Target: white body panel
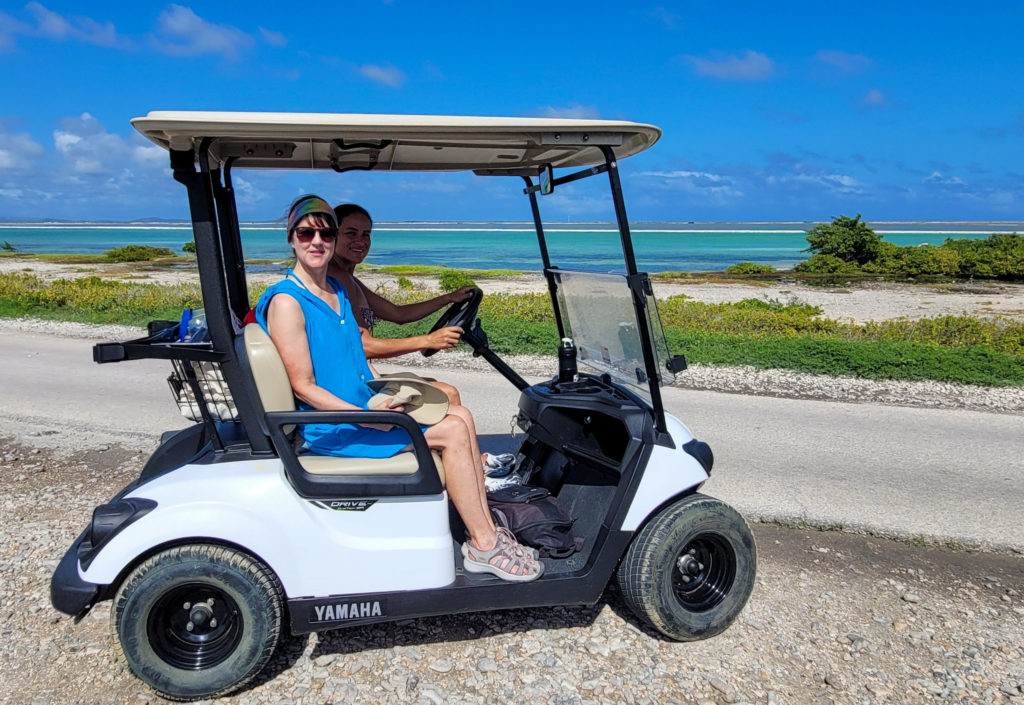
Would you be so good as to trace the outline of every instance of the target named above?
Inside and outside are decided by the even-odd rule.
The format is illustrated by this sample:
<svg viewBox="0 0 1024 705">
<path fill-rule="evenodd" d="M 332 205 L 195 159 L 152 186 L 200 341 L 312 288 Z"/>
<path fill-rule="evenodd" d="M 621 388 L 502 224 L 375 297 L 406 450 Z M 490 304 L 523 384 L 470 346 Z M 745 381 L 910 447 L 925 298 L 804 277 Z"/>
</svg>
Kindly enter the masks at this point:
<svg viewBox="0 0 1024 705">
<path fill-rule="evenodd" d="M 671 449 L 655 445 L 652 451 L 639 486 L 620 529 L 628 531 L 635 531 L 651 512 L 671 497 L 700 484 L 708 479 L 708 475 L 698 461 L 684 450 L 681 446 L 693 439 L 693 435 L 685 425 L 673 416 L 665 414 L 667 428 L 677 448 Z"/>
<path fill-rule="evenodd" d="M 155 546 L 184 539 L 213 539 L 237 544 L 259 557 L 276 573 L 288 598 L 431 588 L 454 582 L 454 557 L 446 494 L 408 498 L 381 498 L 364 511 L 329 509 L 297 496 L 285 478 L 282 463 L 275 459 L 183 467 L 137 488 L 127 496 L 156 500 L 158 507 L 117 534 L 81 575 L 84 580 L 99 584 L 111 584 L 124 567 Z"/>
</svg>

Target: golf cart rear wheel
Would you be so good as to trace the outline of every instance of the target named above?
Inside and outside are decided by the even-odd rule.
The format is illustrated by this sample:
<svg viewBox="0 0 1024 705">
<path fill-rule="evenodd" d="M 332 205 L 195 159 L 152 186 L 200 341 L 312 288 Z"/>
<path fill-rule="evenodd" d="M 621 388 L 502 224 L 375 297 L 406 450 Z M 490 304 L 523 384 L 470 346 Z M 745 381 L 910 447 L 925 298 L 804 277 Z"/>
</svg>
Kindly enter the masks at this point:
<svg viewBox="0 0 1024 705">
<path fill-rule="evenodd" d="M 282 621 L 282 591 L 275 575 L 263 564 L 244 553 L 220 546 L 203 544 L 176 547 L 152 556 L 130 572 L 115 596 L 110 620 L 115 639 L 131 671 L 163 696 L 177 701 L 216 697 L 243 686 L 263 669 L 277 645 Z"/>
<path fill-rule="evenodd" d="M 639 532 L 619 567 L 618 578 L 623 597 L 632 611 L 664 635 L 680 641 L 691 641 L 710 637 L 725 630 L 740 613 L 752 591 L 756 573 L 756 547 L 750 529 L 740 514 L 721 501 L 695 493 L 666 507 Z"/>
</svg>

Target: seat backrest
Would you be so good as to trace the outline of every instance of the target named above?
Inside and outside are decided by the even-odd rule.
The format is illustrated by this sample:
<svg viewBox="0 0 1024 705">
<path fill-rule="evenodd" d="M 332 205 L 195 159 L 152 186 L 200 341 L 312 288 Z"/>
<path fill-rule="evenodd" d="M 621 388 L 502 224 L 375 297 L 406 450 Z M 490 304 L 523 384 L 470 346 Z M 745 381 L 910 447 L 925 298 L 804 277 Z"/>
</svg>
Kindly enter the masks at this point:
<svg viewBox="0 0 1024 705">
<path fill-rule="evenodd" d="M 296 409 L 295 400 L 288 376 L 279 354 L 273 342 L 259 324 L 250 324 L 245 327 L 243 332 L 246 354 L 251 372 L 263 407 L 264 412 L 283 411 L 292 411 Z"/>
</svg>

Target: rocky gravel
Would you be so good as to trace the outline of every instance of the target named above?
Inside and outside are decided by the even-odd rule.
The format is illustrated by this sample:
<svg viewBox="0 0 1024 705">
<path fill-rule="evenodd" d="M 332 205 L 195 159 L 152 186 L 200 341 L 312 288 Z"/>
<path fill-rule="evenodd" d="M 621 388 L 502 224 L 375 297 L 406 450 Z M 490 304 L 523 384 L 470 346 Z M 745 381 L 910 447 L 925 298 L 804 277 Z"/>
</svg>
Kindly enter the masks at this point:
<svg viewBox="0 0 1024 705">
<path fill-rule="evenodd" d="M 690 703 L 705 705 L 728 703 L 1024 703 L 1024 555 L 961 551 L 791 526 L 756 524 L 760 568 L 754 595 L 736 624 L 714 639 L 691 643 L 671 643 L 644 627 L 628 612 L 612 588 L 595 607 L 523 610 L 412 620 L 288 638 L 257 683 L 219 703 L 287 705 L 358 703 L 548 703 L 552 705 Z M 0 532 L 0 702 L 30 705 L 56 703 L 162 703 L 117 660 L 108 632 L 109 603 L 102 603 L 78 625 L 51 609 L 48 593 L 50 575 L 64 551 L 87 521 L 92 509 L 132 479 L 151 448 L 110 445 L 56 451 L 0 440 Z"/>
</svg>

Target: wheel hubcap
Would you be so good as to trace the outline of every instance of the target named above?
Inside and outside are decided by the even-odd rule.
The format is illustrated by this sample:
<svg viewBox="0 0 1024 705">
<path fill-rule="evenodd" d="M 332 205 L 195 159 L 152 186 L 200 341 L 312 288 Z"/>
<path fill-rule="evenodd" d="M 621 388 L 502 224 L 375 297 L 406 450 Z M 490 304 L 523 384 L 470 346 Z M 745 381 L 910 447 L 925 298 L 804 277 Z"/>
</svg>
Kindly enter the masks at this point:
<svg viewBox="0 0 1024 705">
<path fill-rule="evenodd" d="M 147 634 L 154 652 L 165 662 L 175 667 L 188 670 L 201 670 L 215 666 L 229 657 L 239 643 L 242 633 L 243 621 L 236 602 L 223 590 L 207 584 L 189 583 L 170 590 L 159 599 L 150 612 L 147 624 Z"/>
<path fill-rule="evenodd" d="M 721 602 L 726 596 L 733 584 L 736 572 L 736 556 L 730 544 L 718 534 L 704 533 L 695 537 L 685 545 L 677 556 L 672 574 L 672 587 L 675 598 L 689 611 L 700 612 L 710 610 Z"/>
</svg>

